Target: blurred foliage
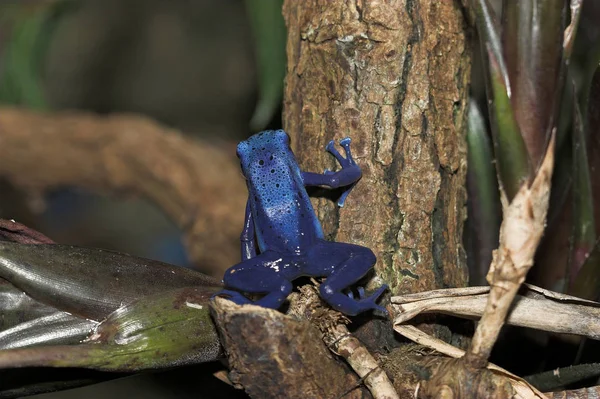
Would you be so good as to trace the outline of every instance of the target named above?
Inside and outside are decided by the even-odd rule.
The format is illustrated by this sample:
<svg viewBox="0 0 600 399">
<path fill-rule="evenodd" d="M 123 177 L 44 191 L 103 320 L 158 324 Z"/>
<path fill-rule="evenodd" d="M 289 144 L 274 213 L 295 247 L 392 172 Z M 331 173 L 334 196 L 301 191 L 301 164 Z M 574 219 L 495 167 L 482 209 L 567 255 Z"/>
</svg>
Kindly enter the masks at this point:
<svg viewBox="0 0 600 399">
<path fill-rule="evenodd" d="M 255 42 L 255 55 L 257 64 L 259 89 L 258 101 L 250 125 L 251 130 L 256 131 L 264 129 L 272 119 L 274 115 L 281 107 L 286 64 L 286 55 L 285 51 L 286 39 L 286 31 L 282 11 L 283 0 L 266 1 L 262 0 L 246 0 L 246 6 Z"/>
<path fill-rule="evenodd" d="M 492 257 L 492 252 L 498 245 L 501 216 L 501 208 L 493 155 L 493 150 L 484 117 L 476 102 L 471 98 L 468 114 L 468 129 L 467 134 L 468 156 L 467 187 L 469 194 L 468 218 L 466 227 L 466 231 L 478 231 L 477 235 L 473 234 L 467 235 L 466 246 L 469 253 L 468 261 L 470 272 L 469 278 L 471 285 L 485 285 L 485 279 Z"/>
<path fill-rule="evenodd" d="M 48 105 L 43 90 L 41 78 L 44 61 L 51 37 L 61 13 L 65 11 L 70 0 L 46 0 L 24 3 L 26 4 L 10 3 L 0 5 L 0 33 L 3 37 L 0 41 L 0 103 L 21 105 L 34 109 L 45 109 Z"/>
<path fill-rule="evenodd" d="M 44 91 L 44 73 L 48 51 L 58 26 L 68 11 L 80 5 L 72 0 L 34 0 L 25 2 L 10 2 L 0 5 L 0 103 L 26 106 L 35 109 L 44 109 L 49 107 L 48 97 Z M 286 31 L 282 13 L 283 0 L 270 1 L 252 0 L 245 0 L 246 13 L 253 39 L 258 87 L 257 100 L 253 114 L 249 124 L 251 132 L 263 129 L 276 118 L 276 112 L 281 110 L 286 60 L 285 56 Z M 253 80 L 252 71 L 248 71 L 244 78 Z"/>
</svg>

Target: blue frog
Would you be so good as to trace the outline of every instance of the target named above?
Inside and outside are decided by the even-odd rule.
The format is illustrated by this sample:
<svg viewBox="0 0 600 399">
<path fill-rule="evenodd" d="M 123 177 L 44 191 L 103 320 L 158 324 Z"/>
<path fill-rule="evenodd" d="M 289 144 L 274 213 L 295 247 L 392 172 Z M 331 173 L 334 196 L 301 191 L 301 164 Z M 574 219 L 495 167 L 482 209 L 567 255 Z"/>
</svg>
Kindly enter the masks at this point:
<svg viewBox="0 0 600 399">
<path fill-rule="evenodd" d="M 360 298 L 356 300 L 350 291 L 347 295 L 342 292 L 363 277 L 375 264 L 376 258 L 372 251 L 365 247 L 344 243 L 326 241 L 319 221 L 316 216 L 308 195 L 305 186 L 327 186 L 332 188 L 345 187 L 337 203 L 342 207 L 348 194 L 362 175 L 361 170 L 352 157 L 350 149 L 350 138 L 344 138 L 339 142 L 345 151 L 345 158 L 337 151 L 332 140 L 325 148 L 341 163 L 342 169 L 336 172 L 325 170 L 324 174 L 301 172 L 290 146 L 289 136 L 282 130 L 257 133 L 237 146 L 237 152 L 249 192 L 241 241 L 242 261 L 227 270 L 223 279 L 226 289 L 217 294 L 226 296 L 237 304 L 253 303 L 268 308 L 279 308 L 293 289 L 292 281 L 301 276 L 327 277 L 320 287 L 320 296 L 335 309 L 349 315 L 354 315 L 374 308 L 388 314 L 385 308 L 376 304 L 376 300 L 388 288 L 384 285 L 367 298 L 362 288 L 358 289 Z M 264 297 L 253 302 L 237 291 L 249 293 L 266 293 Z"/>
</svg>

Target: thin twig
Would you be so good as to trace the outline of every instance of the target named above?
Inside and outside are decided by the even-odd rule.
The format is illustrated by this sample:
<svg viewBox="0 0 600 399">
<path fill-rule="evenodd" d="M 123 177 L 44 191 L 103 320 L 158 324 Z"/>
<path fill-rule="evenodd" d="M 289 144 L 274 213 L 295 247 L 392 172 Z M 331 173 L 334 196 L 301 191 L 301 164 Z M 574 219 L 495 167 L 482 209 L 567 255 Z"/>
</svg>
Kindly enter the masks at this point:
<svg viewBox="0 0 600 399">
<path fill-rule="evenodd" d="M 346 326 L 341 324 L 330 330 L 331 336 L 335 340 L 333 345 L 330 345 L 330 349 L 344 358 L 352 368 L 361 378 L 375 399 L 399 399 L 398 395 L 384 370 L 379 365 L 379 364 L 360 341 L 349 332 Z"/>
<path fill-rule="evenodd" d="M 500 232 L 500 244 L 498 249 L 494 251 L 492 263 L 487 278 L 491 288 L 485 310 L 466 355 L 465 360 L 470 367 L 481 369 L 485 366 L 519 288 L 524 281 L 527 273 L 533 264 L 534 255 L 544 231 L 554 162 L 554 147 L 555 139 L 553 134 L 543 161 L 531 185 L 524 183 L 520 190 L 509 205 L 506 195 L 502 192 L 503 212 L 503 220 Z"/>
<path fill-rule="evenodd" d="M 289 314 L 299 318 L 309 318 L 324 334 L 324 341 L 332 352 L 344 358 L 350 366 L 363 381 L 375 399 L 395 399 L 399 397 L 393 385 L 379 363 L 363 344 L 349 331 L 345 324 L 349 321 L 337 311 L 322 308 L 321 301 L 317 291 L 317 282 L 313 279 L 314 285 L 306 285 L 299 288 L 301 294 L 292 296 Z"/>
</svg>

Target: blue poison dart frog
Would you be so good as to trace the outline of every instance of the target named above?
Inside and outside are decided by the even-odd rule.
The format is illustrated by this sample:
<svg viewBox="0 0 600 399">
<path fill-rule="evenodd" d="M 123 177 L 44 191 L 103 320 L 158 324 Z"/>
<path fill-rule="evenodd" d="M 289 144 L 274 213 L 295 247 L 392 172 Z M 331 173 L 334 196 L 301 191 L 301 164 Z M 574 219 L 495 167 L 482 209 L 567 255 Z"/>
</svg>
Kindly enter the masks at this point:
<svg viewBox="0 0 600 399">
<path fill-rule="evenodd" d="M 327 277 L 320 287 L 320 296 L 334 308 L 348 315 L 354 315 L 372 309 L 388 312 L 385 308 L 376 304 L 376 300 L 388 287 L 383 286 L 366 298 L 363 289 L 358 288 L 360 298 L 355 300 L 351 292 L 347 295 L 342 292 L 363 277 L 375 264 L 376 258 L 370 249 L 356 245 L 326 241 L 322 230 L 304 186 L 327 186 L 333 188 L 346 187 L 337 204 L 342 207 L 348 194 L 363 173 L 352 157 L 350 150 L 350 138 L 343 138 L 339 143 L 345 150 L 346 158 L 342 157 L 331 141 L 325 148 L 341 163 L 342 169 L 336 172 L 325 170 L 324 174 L 302 172 L 289 145 L 289 137 L 283 130 L 259 132 L 237 146 L 237 152 L 247 184 L 249 195 L 246 207 L 244 227 L 241 236 L 242 261 L 226 271 L 223 281 L 227 289 L 217 294 L 227 297 L 238 305 L 251 303 L 269 308 L 279 308 L 293 289 L 292 281 L 301 276 Z M 232 289 L 248 293 L 266 293 L 264 297 L 254 302 Z"/>
</svg>

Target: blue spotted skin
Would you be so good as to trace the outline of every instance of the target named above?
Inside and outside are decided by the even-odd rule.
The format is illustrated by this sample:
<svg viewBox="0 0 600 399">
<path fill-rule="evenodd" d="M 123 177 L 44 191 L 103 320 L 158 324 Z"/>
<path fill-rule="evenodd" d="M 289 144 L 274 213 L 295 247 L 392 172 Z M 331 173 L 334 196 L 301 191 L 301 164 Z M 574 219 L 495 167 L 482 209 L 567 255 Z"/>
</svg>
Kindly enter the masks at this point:
<svg viewBox="0 0 600 399">
<path fill-rule="evenodd" d="M 260 132 L 237 146 L 237 154 L 240 159 L 242 171 L 247 181 L 249 193 L 248 201 L 254 222 L 257 241 L 261 253 L 270 250 L 283 253 L 291 252 L 300 253 L 324 237 L 321 226 L 316 217 L 308 195 L 304 187 L 302 174 L 289 145 L 289 137 L 283 130 Z"/>
<path fill-rule="evenodd" d="M 335 148 L 333 140 L 325 148 L 341 163 L 342 169 L 337 172 L 326 171 L 322 174 L 301 171 L 290 148 L 288 135 L 282 130 L 261 132 L 240 143 L 237 152 L 247 184 L 249 195 L 244 226 L 241 236 L 242 261 L 227 270 L 223 280 L 227 289 L 216 295 L 225 295 L 238 304 L 252 303 L 269 308 L 279 308 L 292 290 L 292 281 L 301 276 L 327 277 L 320 287 L 320 296 L 334 308 L 348 315 L 354 315 L 374 308 L 387 314 L 386 309 L 375 303 L 388 286 L 382 286 L 371 296 L 365 297 L 363 290 L 359 290 L 360 297 L 357 301 L 351 293 L 347 295 L 342 292 L 364 276 L 375 264 L 376 258 L 370 249 L 356 245 L 326 241 L 306 190 L 304 186 L 346 187 L 337 204 L 342 206 L 348 194 L 363 173 L 351 157 L 349 137 L 340 141 L 347 155 L 344 159 Z M 253 303 L 238 291 L 267 294 Z"/>
</svg>

